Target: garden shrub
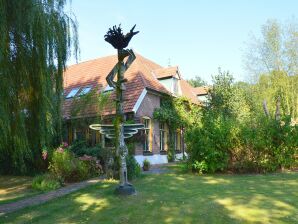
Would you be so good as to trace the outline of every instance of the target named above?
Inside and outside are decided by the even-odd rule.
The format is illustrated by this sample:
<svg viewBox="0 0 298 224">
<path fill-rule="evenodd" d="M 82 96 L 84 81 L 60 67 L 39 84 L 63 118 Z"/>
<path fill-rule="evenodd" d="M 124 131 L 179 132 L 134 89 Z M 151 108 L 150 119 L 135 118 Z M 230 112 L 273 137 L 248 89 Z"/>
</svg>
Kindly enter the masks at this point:
<svg viewBox="0 0 298 224">
<path fill-rule="evenodd" d="M 131 180 L 140 176 L 141 172 L 141 168 L 139 164 L 137 162 L 133 155 L 128 155 L 126 158 L 127 170 L 128 180 Z"/>
<path fill-rule="evenodd" d="M 295 156 L 298 152 L 298 126 L 291 122 L 291 117 L 283 114 L 277 119 L 270 114 L 265 115 L 262 106 L 256 102 L 254 97 L 250 97 L 243 87 L 243 90 L 232 84 L 232 78 L 227 72 L 215 77 L 213 86 L 210 92 L 209 104 L 203 109 L 200 119 L 192 126 L 187 128 L 185 139 L 189 156 L 188 164 L 193 171 L 201 173 L 211 173 L 219 171 L 224 171 L 228 169 L 237 172 L 255 172 L 259 173 L 268 172 L 272 172 L 280 169 L 293 167 L 295 163 Z"/>
<path fill-rule="evenodd" d="M 145 159 L 143 162 L 143 169 L 144 171 L 148 171 L 150 169 L 150 165 L 151 165 L 149 161 L 150 160 Z"/>
<path fill-rule="evenodd" d="M 85 155 L 81 157 L 79 157 L 80 162 L 81 161 L 87 166 L 89 175 L 91 177 L 97 176 L 101 174 L 103 170 L 99 160 L 95 157 Z"/>
<path fill-rule="evenodd" d="M 70 149 L 59 147 L 58 149 L 54 151 L 50 162 L 49 169 L 52 174 L 59 179 L 68 182 L 81 181 L 79 180 L 87 179 L 89 176 L 88 170 L 88 166 L 82 161 L 75 157 L 74 153 L 69 150 Z"/>
<path fill-rule="evenodd" d="M 76 156 L 80 157 L 86 155 L 99 158 L 100 157 L 100 153 L 101 147 L 99 144 L 92 147 L 88 146 L 88 144 L 83 140 L 76 140 L 69 148 Z"/>
<path fill-rule="evenodd" d="M 35 177 L 34 178 L 32 182 L 32 188 L 37 190 L 44 191 L 48 191 L 57 189 L 61 187 L 62 185 L 61 181 L 56 178 L 52 175 L 48 174 L 42 174 L 44 175 L 39 175 Z"/>
</svg>

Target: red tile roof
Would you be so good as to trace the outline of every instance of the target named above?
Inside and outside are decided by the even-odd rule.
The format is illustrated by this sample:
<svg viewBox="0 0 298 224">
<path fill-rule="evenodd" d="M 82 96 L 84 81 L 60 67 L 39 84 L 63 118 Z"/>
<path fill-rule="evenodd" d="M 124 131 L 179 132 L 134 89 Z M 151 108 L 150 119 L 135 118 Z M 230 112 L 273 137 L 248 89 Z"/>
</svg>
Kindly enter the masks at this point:
<svg viewBox="0 0 298 224">
<path fill-rule="evenodd" d="M 177 66 L 174 67 L 164 68 L 150 60 L 136 53 L 136 59 L 125 74 L 125 78 L 129 81 L 125 83 L 126 90 L 124 92 L 124 113 L 132 112 L 135 105 L 144 88 L 156 91 L 162 93 L 172 95 L 158 80 L 158 78 L 175 77 L 180 78 L 178 68 Z M 107 86 L 106 77 L 117 62 L 117 56 L 113 55 L 84 62 L 67 67 L 64 73 L 64 87 L 65 97 L 73 88 L 90 86 L 94 89 L 96 88 L 102 91 Z M 197 97 L 196 91 L 187 81 L 180 79 L 179 81 L 182 95 L 187 97 L 194 103 L 199 104 Z M 85 106 L 81 112 L 77 117 L 96 116 L 98 111 L 98 110 L 95 104 Z M 72 108 L 73 103 L 78 101 L 73 101 L 73 99 L 65 99 L 63 103 L 63 117 L 68 120 L 71 116 Z M 108 104 L 102 111 L 102 115 L 115 114 L 115 109 L 113 104 Z M 115 93 L 111 92 L 110 99 L 111 97 L 110 103 L 115 97 Z"/>
<path fill-rule="evenodd" d="M 193 92 L 197 95 L 207 95 L 209 90 L 209 87 L 207 86 L 203 86 L 201 87 L 197 87 L 193 88 Z"/>
<path fill-rule="evenodd" d="M 98 87 L 102 90 L 107 86 L 106 77 L 117 62 L 117 56 L 113 55 L 80 63 L 67 67 L 64 73 L 64 86 L 65 96 L 74 88 L 87 86 Z M 152 75 L 152 71 L 163 67 L 137 54 L 136 59 L 125 74 L 125 78 L 129 81 L 125 83 L 126 89 L 124 93 L 124 112 L 131 112 L 143 89 L 148 88 L 166 94 L 170 94 L 162 84 Z M 63 117 L 67 119 L 71 117 L 72 99 L 65 99 L 63 105 Z M 84 116 L 92 116 L 96 115 L 96 111 L 92 105 L 84 109 Z M 103 111 L 103 115 L 111 114 L 115 112 L 114 108 L 107 108 Z M 111 98 L 115 97 L 112 92 Z"/>
<path fill-rule="evenodd" d="M 181 91 L 183 96 L 184 96 L 191 100 L 191 102 L 196 104 L 200 104 L 200 103 L 195 92 L 194 93 L 194 88 L 185 80 L 181 79 L 180 81 L 179 79 Z"/>
<path fill-rule="evenodd" d="M 178 73 L 178 67 L 176 66 L 172 67 L 162 68 L 160 68 L 153 71 L 153 72 L 158 80 L 159 79 L 170 77 L 176 77 Z"/>
</svg>

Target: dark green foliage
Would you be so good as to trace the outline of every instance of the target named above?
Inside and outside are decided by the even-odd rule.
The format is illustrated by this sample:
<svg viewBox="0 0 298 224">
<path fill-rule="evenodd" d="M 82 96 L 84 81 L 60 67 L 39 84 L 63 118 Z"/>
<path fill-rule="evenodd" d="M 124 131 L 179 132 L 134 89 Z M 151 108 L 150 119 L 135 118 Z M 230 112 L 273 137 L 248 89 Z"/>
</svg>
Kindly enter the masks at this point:
<svg viewBox="0 0 298 224">
<path fill-rule="evenodd" d="M 127 171 L 128 179 L 131 180 L 136 178 L 140 176 L 141 172 L 141 168 L 139 164 L 137 162 L 133 155 L 128 155 L 126 158 L 127 167 Z"/>
<path fill-rule="evenodd" d="M 282 168 L 290 168 L 294 165 L 295 161 L 294 155 L 298 153 L 298 127 L 290 125 L 290 117 L 284 117 L 281 122 L 265 117 L 260 117 L 250 124 L 244 124 L 241 128 L 241 140 L 244 147 L 239 153 L 235 153 L 235 161 L 234 168 L 239 172 L 247 170 L 257 172 L 270 172 Z"/>
<path fill-rule="evenodd" d="M 52 175 L 48 174 L 42 174 L 44 175 L 39 175 L 35 177 L 34 178 L 32 182 L 32 188 L 37 190 L 44 191 L 48 191 L 57 189 L 61 187 L 62 185 L 62 183 L 56 178 Z"/>
<path fill-rule="evenodd" d="M 131 141 L 128 143 L 127 142 L 128 154 L 126 158 L 127 167 L 127 171 L 128 179 L 131 180 L 136 178 L 140 176 L 141 172 L 141 168 L 134 157 L 135 153 L 135 146 L 133 140 L 129 140 Z"/>
<path fill-rule="evenodd" d="M 173 142 L 172 140 L 169 144 L 169 148 L 167 152 L 167 158 L 169 162 L 174 162 L 175 160 L 175 151 Z"/>
<path fill-rule="evenodd" d="M 195 123 L 197 119 L 199 108 L 197 105 L 193 105 L 187 98 L 183 97 L 176 98 L 170 97 L 165 97 L 161 102 L 161 107 L 155 109 L 153 115 L 154 119 L 155 119 L 161 122 L 167 123 L 170 129 L 175 129 L 182 126 L 187 126 L 191 125 Z"/>
<path fill-rule="evenodd" d="M 52 175 L 59 179 L 60 180 L 67 182 L 73 182 L 82 180 L 87 178 L 90 177 L 89 168 L 87 164 L 83 161 L 82 161 L 75 157 L 75 156 L 70 150 L 59 147 L 58 149 L 53 152 L 53 155 L 51 159 L 49 169 Z"/>
<path fill-rule="evenodd" d="M 189 160 L 193 165 L 192 169 L 201 173 L 204 172 L 214 173 L 212 172 L 224 170 L 228 164 L 228 155 L 231 144 L 230 137 L 231 126 L 230 125 L 229 120 L 226 120 L 221 117 L 215 118 L 210 115 L 206 118 L 206 123 L 203 124 L 202 127 L 195 127 L 187 131 L 186 137 L 187 147 L 189 155 Z"/>
<path fill-rule="evenodd" d="M 166 97 L 161 102 L 161 107 L 155 109 L 153 115 L 154 119 L 158 120 L 159 122 L 166 123 L 169 129 L 169 137 L 168 135 L 169 148 L 167 152 L 167 157 L 169 162 L 175 161 L 175 152 L 174 141 L 175 143 L 174 137 L 174 133 L 177 129 L 183 127 L 190 128 L 197 123 L 200 119 L 200 107 L 191 103 L 187 98 L 183 97 L 176 98 L 170 97 Z"/>
<path fill-rule="evenodd" d="M 63 92 L 62 75 L 72 44 L 77 53 L 77 33 L 76 24 L 64 11 L 65 0 L 2 0 L 0 6 L 0 88 L 0 173 L 24 173 L 35 170 L 46 169 L 47 165 L 41 158 L 41 151 L 43 147 L 57 146 L 61 141 L 61 105 Z"/>
<path fill-rule="evenodd" d="M 149 170 L 151 165 L 149 161 L 150 160 L 145 159 L 143 162 L 143 169 L 144 171 L 148 171 Z"/>
<path fill-rule="evenodd" d="M 88 170 L 88 177 L 95 177 L 101 175 L 103 171 L 102 168 L 103 167 L 99 164 L 99 160 L 96 159 L 96 157 L 88 156 L 84 155 L 86 156 L 80 157 L 79 156 L 79 160 L 83 163 L 84 163 Z"/>
<path fill-rule="evenodd" d="M 101 156 L 101 147 L 99 144 L 95 146 L 92 147 L 88 146 L 88 145 L 85 140 L 76 140 L 69 148 L 71 151 L 75 153 L 75 155 L 79 157 L 82 156 L 86 155 L 98 158 L 98 160 Z"/>
<path fill-rule="evenodd" d="M 202 113 L 201 120 L 192 127 L 187 129 L 186 138 L 187 147 L 189 155 L 189 164 L 194 171 L 201 173 L 223 171 L 229 169 L 238 172 L 270 172 L 275 171 L 281 168 L 289 168 L 293 166 L 295 162 L 295 156 L 298 152 L 298 127 L 291 122 L 291 117 L 283 115 L 281 120 L 277 120 L 273 117 L 267 117 L 262 109 L 262 105 L 257 97 L 257 93 L 252 91 L 257 86 L 246 85 L 238 83 L 233 85 L 233 79 L 228 73 L 220 71 L 218 76 L 214 77 L 214 85 L 210 92 L 210 101 L 207 107 L 203 109 Z"/>
</svg>

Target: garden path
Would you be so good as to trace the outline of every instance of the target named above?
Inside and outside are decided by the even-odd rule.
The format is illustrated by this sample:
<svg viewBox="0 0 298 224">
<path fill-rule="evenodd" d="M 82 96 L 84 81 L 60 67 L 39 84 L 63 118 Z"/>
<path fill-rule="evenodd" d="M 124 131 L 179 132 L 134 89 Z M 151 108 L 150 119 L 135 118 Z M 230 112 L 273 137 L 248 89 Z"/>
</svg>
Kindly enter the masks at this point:
<svg viewBox="0 0 298 224">
<path fill-rule="evenodd" d="M 99 182 L 102 181 L 102 178 L 94 178 L 89 180 L 77 183 L 70 184 L 66 186 L 59 189 L 42 194 L 28 198 L 14 202 L 9 203 L 0 205 L 0 216 L 2 216 L 8 213 L 10 213 L 30 206 L 42 204 L 53 199 L 69 194 L 75 191 L 79 190 L 88 186 Z"/>
</svg>

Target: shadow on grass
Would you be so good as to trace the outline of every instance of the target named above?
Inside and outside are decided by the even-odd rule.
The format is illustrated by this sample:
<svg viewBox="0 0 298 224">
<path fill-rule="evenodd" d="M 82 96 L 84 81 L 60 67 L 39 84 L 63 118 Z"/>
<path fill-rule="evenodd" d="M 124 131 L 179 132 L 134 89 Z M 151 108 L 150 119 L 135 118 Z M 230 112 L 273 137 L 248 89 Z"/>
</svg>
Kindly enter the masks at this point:
<svg viewBox="0 0 298 224">
<path fill-rule="evenodd" d="M 298 223 L 298 195 L 297 191 L 298 183 L 298 174 L 294 173 L 270 175 L 213 175 L 199 176 L 188 174 L 171 174 L 146 175 L 133 182 L 137 190 L 137 195 L 123 198 L 114 195 L 114 190 L 118 182 L 113 181 L 106 181 L 67 196 L 37 207 L 28 208 L 1 218 L 0 223 L 84 223 Z"/>
<path fill-rule="evenodd" d="M 15 201 L 38 194 L 41 192 L 32 189 L 31 186 L 32 181 L 32 177 L 16 176 L 0 176 L 0 204 L 3 204 Z"/>
</svg>

